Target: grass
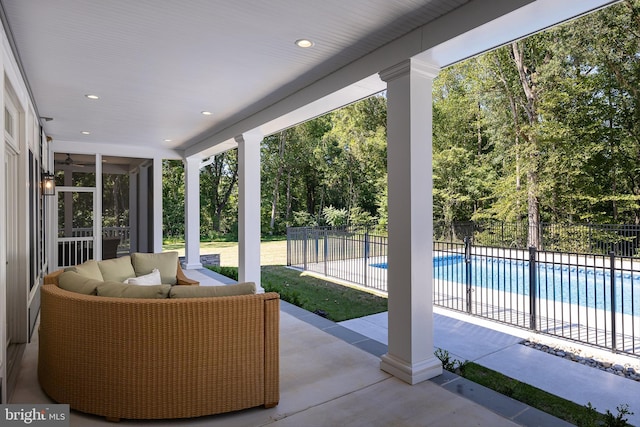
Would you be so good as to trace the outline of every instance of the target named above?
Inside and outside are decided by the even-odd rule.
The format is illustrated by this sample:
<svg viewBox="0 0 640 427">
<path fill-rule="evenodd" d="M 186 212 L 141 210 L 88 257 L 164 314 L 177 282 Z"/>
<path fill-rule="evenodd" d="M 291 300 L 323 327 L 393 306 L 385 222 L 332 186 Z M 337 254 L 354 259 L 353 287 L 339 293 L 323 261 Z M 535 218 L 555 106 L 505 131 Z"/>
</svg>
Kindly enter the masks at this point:
<svg viewBox="0 0 640 427">
<path fill-rule="evenodd" d="M 618 413 L 615 415 L 608 410 L 603 414 L 598 412 L 590 403 L 585 407 L 504 375 L 475 363 L 467 361 L 463 362 L 457 359 L 453 359 L 447 350 L 437 348 L 434 354 L 442 363 L 444 368 L 476 383 L 568 422 L 583 427 L 608 426 L 628 426 L 626 415 L 633 414 L 625 403 L 617 407 Z"/>
<path fill-rule="evenodd" d="M 262 266 L 261 281 L 262 287 L 268 292 L 276 292 L 280 294 L 281 299 L 336 322 L 362 317 L 368 315 L 387 311 L 387 299 L 365 292 L 306 275 L 298 271 L 281 266 Z M 237 280 L 237 267 L 208 267 L 212 270 Z"/>
<path fill-rule="evenodd" d="M 217 241 L 215 242 L 200 242 L 200 254 L 220 254 L 220 266 L 238 267 L 238 243 L 227 241 Z M 287 265 L 287 259 L 286 240 L 276 240 L 273 238 L 261 241 L 261 265 Z M 165 242 L 162 249 L 168 251 L 177 251 L 181 257 L 185 252 L 185 242 Z"/>
<path fill-rule="evenodd" d="M 598 413 L 591 405 L 582 406 L 549 393 L 527 384 L 518 381 L 472 362 L 467 362 L 459 369 L 461 376 L 472 381 L 561 419 L 579 426 L 624 426 L 629 425 L 626 421 L 625 415 L 629 414 L 627 405 L 618 406 L 618 415 L 613 415 L 609 410 L 604 414 Z"/>
<path fill-rule="evenodd" d="M 588 412 L 587 408 L 556 396 L 524 383 L 518 381 L 474 363 L 471 362 L 464 365 L 460 372 L 463 377 L 519 401 L 574 424 L 578 425 L 579 421 L 588 416 Z"/>
</svg>

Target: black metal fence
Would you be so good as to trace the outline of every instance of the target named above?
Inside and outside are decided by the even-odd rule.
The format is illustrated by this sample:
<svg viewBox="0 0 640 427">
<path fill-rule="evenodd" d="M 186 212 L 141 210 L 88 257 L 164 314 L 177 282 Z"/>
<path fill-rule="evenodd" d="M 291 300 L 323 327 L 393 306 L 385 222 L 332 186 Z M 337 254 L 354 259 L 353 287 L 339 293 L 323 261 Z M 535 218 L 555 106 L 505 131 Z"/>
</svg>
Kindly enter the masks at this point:
<svg viewBox="0 0 640 427">
<path fill-rule="evenodd" d="M 474 246 L 468 240 L 462 243 L 438 243 L 438 249 L 434 251 L 434 304 L 516 326 L 621 352 L 640 355 L 640 260 L 632 257 L 617 257 L 612 253 L 608 255 L 541 251 L 531 248 L 527 251 L 522 250 Z"/>
<path fill-rule="evenodd" d="M 612 252 L 605 255 L 543 250 L 494 247 L 477 244 L 477 240 L 467 237 L 461 242 L 434 241 L 433 250 L 434 304 L 440 306 L 512 325 L 625 353 L 640 355 L 640 258 L 617 256 Z M 288 233 L 288 265 L 355 283 L 381 291 L 387 291 L 387 236 L 374 234 L 366 230 L 350 230 L 343 228 L 317 227 L 313 228 L 289 228 Z"/>
<path fill-rule="evenodd" d="M 366 229 L 349 229 L 342 227 L 297 227 L 287 229 L 287 262 L 289 266 L 294 266 L 328 276 L 355 283 L 374 289 L 386 292 L 386 269 L 374 267 L 378 264 L 386 263 L 387 247 L 387 241 L 386 236 L 371 233 Z"/>
<path fill-rule="evenodd" d="M 434 239 L 439 241 L 456 242 L 461 242 L 466 238 L 471 238 L 476 245 L 507 248 L 528 249 L 528 235 L 536 235 L 539 242 L 537 249 L 542 250 L 596 254 L 608 254 L 612 252 L 619 256 L 640 256 L 640 225 L 630 224 L 621 225 L 609 224 L 574 224 L 540 223 L 538 227 L 531 227 L 525 222 L 512 223 L 498 222 L 457 222 L 449 223 L 435 222 L 434 227 Z"/>
</svg>

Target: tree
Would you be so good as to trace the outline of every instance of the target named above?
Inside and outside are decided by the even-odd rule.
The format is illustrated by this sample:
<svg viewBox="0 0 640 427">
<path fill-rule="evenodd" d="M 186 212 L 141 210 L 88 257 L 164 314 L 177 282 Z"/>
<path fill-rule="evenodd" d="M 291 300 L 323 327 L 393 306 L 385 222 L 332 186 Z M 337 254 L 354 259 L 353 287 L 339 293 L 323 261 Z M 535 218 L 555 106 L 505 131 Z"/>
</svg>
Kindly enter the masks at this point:
<svg viewBox="0 0 640 427">
<path fill-rule="evenodd" d="M 163 172 L 163 220 L 164 236 L 169 238 L 178 239 L 184 238 L 185 210 L 185 195 L 184 191 L 185 187 L 184 167 L 182 162 L 178 160 L 163 160 L 162 164 Z"/>
<path fill-rule="evenodd" d="M 200 175 L 200 185 L 201 191 L 200 195 L 201 211 L 201 228 L 205 230 L 212 236 L 218 233 L 225 233 L 234 232 L 237 224 L 237 186 L 238 172 L 237 149 L 233 149 L 214 156 L 212 163 L 202 168 Z"/>
</svg>

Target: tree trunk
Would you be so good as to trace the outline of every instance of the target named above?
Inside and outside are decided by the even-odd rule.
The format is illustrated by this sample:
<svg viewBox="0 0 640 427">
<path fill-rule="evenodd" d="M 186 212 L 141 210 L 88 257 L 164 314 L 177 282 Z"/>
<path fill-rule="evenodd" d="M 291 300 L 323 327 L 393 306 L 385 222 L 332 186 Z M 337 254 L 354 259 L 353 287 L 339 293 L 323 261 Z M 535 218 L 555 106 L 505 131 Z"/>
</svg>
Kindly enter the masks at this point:
<svg viewBox="0 0 640 427">
<path fill-rule="evenodd" d="M 289 170 L 287 174 L 286 198 L 286 219 L 288 223 L 291 219 L 292 215 L 292 205 L 291 184 L 291 171 Z"/>
<path fill-rule="evenodd" d="M 526 100 L 524 107 L 530 126 L 530 130 L 526 136 L 526 139 L 529 144 L 529 163 L 527 169 L 527 200 L 528 206 L 527 210 L 529 226 L 527 243 L 529 247 L 541 248 L 540 235 L 539 188 L 539 150 L 538 141 L 535 135 L 535 129 L 538 118 L 537 108 L 538 100 L 538 95 L 535 83 L 535 72 L 525 65 L 524 45 L 520 42 L 513 42 L 511 46 L 514 60 L 518 73 L 519 78 Z"/>
<path fill-rule="evenodd" d="M 284 157 L 286 138 L 286 130 L 280 133 L 279 148 L 279 163 L 277 172 L 274 181 L 274 189 L 273 191 L 272 202 L 270 224 L 270 233 L 273 234 L 275 223 L 277 209 L 277 205 L 279 196 L 279 189 L 280 179 L 283 172 L 284 166 Z"/>
<path fill-rule="evenodd" d="M 212 176 L 212 193 L 213 202 L 211 206 L 213 225 L 213 230 L 217 232 L 221 231 L 222 216 L 237 182 L 238 174 L 238 166 L 237 161 L 230 165 L 228 159 L 229 154 L 226 152 L 216 156 L 212 165 L 206 167 Z M 222 179 L 226 169 L 231 172 L 227 180 Z"/>
</svg>

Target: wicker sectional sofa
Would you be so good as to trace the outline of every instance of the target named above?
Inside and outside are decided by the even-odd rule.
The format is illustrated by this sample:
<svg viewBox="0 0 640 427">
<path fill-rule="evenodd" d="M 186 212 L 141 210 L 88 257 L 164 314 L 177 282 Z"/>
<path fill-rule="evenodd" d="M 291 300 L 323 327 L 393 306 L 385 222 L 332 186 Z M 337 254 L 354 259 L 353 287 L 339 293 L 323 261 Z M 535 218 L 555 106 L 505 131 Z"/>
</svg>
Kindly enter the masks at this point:
<svg viewBox="0 0 640 427">
<path fill-rule="evenodd" d="M 54 401 L 69 404 L 72 409 L 106 417 L 111 420 L 188 418 L 233 411 L 259 406 L 272 407 L 279 402 L 279 296 L 275 293 L 212 297 L 202 296 L 208 287 L 196 287 L 177 284 L 170 288 L 183 297 L 162 298 L 112 297 L 74 292 L 60 288 L 57 283 L 62 274 L 57 272 L 45 277 L 42 294 L 39 336 L 38 378 L 42 388 Z"/>
</svg>

